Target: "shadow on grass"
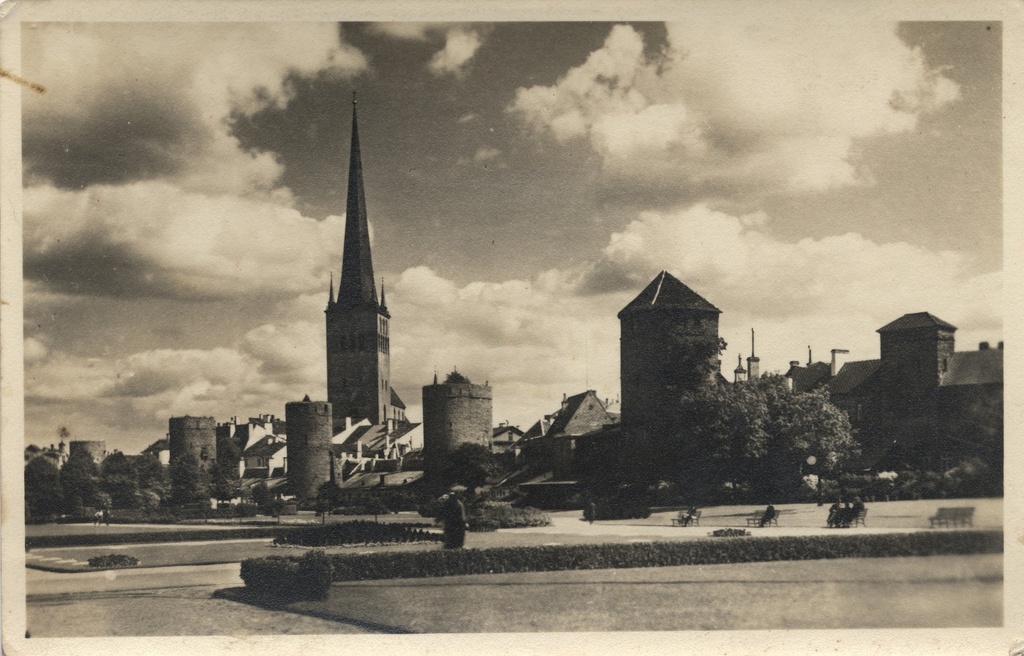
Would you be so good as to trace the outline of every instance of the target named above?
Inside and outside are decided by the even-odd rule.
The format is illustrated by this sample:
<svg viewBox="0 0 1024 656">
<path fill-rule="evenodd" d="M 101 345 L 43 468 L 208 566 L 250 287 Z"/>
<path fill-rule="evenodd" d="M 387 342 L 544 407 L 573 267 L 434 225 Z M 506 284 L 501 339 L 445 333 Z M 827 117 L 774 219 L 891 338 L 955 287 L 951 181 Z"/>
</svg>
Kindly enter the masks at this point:
<svg viewBox="0 0 1024 656">
<path fill-rule="evenodd" d="M 403 628 L 345 617 L 329 612 L 294 607 L 291 603 L 271 596 L 261 595 L 254 593 L 244 586 L 219 589 L 213 592 L 213 598 L 239 602 L 255 606 L 266 610 L 281 611 L 342 623 L 361 628 L 374 633 L 395 634 L 410 634 L 415 632 Z"/>
</svg>

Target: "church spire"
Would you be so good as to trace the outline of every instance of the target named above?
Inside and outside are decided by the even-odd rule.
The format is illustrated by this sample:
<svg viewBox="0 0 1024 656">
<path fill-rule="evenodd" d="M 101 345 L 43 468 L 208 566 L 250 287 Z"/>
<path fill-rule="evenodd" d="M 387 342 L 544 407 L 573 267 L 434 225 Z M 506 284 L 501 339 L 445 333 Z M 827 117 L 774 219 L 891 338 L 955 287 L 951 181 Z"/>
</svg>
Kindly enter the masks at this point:
<svg viewBox="0 0 1024 656">
<path fill-rule="evenodd" d="M 382 276 L 381 287 L 380 298 L 380 302 L 379 306 L 382 311 L 386 311 L 387 307 L 386 308 L 385 293 L 384 280 Z"/>
<path fill-rule="evenodd" d="M 328 306 L 333 306 L 335 303 L 335 298 L 333 280 L 333 272 L 331 272 L 330 277 L 329 298 L 328 302 Z"/>
<path fill-rule="evenodd" d="M 342 271 L 337 302 L 343 306 L 377 305 L 377 300 L 372 267 L 367 214 L 361 164 L 361 160 L 357 121 L 355 92 L 353 94 L 353 108 L 351 142 Z"/>
</svg>

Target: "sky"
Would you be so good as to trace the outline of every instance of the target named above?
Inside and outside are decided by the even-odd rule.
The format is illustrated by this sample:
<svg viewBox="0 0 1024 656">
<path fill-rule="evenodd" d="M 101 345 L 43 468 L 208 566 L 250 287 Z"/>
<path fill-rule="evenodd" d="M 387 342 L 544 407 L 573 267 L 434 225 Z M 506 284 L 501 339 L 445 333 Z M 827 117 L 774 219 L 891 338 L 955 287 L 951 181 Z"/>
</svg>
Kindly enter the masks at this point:
<svg viewBox="0 0 1024 656">
<path fill-rule="evenodd" d="M 618 311 L 665 269 L 721 309 L 722 371 L 730 380 L 738 356 L 748 357 L 753 327 L 762 371 L 785 371 L 790 360 L 828 360 L 830 348 L 849 349 L 848 361 L 878 358 L 878 328 L 907 312 L 927 311 L 957 326 L 958 351 L 1002 340 L 1001 31 L 999 23 L 903 23 L 801 20 L 713 23 L 694 15 L 684 23 L 40 23 L 22 25 L 23 75 L 50 90 L 23 96 L 26 443 L 53 444 L 60 429 L 133 454 L 164 435 L 171 415 L 212 415 L 219 421 L 282 412 L 287 401 L 326 397 L 324 314 L 330 275 L 340 276 L 352 94 L 358 92 L 359 126 L 375 273 L 384 280 L 391 319 L 391 377 L 413 420 L 420 420 L 421 387 L 454 368 L 494 389 L 494 419 L 527 427 L 570 395 L 589 388 L 612 400 L 619 394 Z"/>
</svg>

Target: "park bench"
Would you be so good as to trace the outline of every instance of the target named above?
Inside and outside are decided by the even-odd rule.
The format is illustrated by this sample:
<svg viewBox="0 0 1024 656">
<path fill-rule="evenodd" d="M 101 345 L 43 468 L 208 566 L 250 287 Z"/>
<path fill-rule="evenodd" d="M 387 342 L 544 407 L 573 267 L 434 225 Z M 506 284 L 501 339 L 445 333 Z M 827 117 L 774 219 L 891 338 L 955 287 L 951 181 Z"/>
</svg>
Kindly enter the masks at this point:
<svg viewBox="0 0 1024 656">
<path fill-rule="evenodd" d="M 754 511 L 751 517 L 747 517 L 747 526 L 755 526 L 753 527 L 761 526 L 761 522 L 764 515 L 764 511 Z M 773 525 L 778 526 L 777 518 L 778 520 L 779 511 L 776 510 L 775 515 L 767 523 L 768 526 Z"/>
<path fill-rule="evenodd" d="M 865 508 L 859 511 L 854 518 L 851 519 L 850 524 L 851 527 L 855 527 L 859 524 L 866 527 L 866 523 L 865 522 L 867 513 L 867 509 Z"/>
<path fill-rule="evenodd" d="M 935 516 L 929 517 L 930 527 L 934 528 L 936 525 L 948 527 L 951 526 L 973 526 L 973 521 L 974 507 L 954 507 L 950 508 L 939 508 Z"/>
<path fill-rule="evenodd" d="M 679 513 L 678 517 L 672 519 L 672 526 L 685 526 L 694 525 L 699 526 L 699 521 L 703 510 L 697 510 L 695 514 L 691 517 L 686 510 Z"/>
</svg>

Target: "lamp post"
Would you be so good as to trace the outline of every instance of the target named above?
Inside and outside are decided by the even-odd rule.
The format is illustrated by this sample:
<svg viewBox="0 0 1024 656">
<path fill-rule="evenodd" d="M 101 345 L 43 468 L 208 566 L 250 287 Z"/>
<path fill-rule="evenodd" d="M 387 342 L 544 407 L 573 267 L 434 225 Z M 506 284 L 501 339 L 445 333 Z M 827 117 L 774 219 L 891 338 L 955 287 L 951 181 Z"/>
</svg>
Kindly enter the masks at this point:
<svg viewBox="0 0 1024 656">
<path fill-rule="evenodd" d="M 820 473 L 820 467 L 816 469 L 817 505 L 822 506 L 823 505 L 822 494 L 822 481 Z M 806 460 L 806 463 L 813 468 L 817 463 L 817 458 L 813 455 L 809 455 Z"/>
</svg>

